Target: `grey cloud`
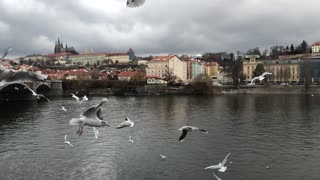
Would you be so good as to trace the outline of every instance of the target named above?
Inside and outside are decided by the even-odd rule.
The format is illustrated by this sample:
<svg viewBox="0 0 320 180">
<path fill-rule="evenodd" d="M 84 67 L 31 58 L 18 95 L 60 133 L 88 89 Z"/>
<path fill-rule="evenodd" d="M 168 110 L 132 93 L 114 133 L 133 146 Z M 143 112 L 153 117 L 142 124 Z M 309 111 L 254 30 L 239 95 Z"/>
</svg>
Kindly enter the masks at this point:
<svg viewBox="0 0 320 180">
<path fill-rule="evenodd" d="M 159 54 L 159 53 L 194 54 L 206 52 L 217 52 L 221 51 L 232 52 L 238 50 L 245 51 L 250 48 L 257 47 L 265 48 L 274 45 L 288 45 L 301 43 L 304 39 L 310 44 L 317 40 L 320 29 L 315 20 L 319 19 L 318 9 L 320 2 L 311 0 L 306 3 L 296 0 L 284 0 L 280 2 L 276 0 L 263 1 L 259 0 L 200 0 L 196 1 L 176 0 L 163 0 L 159 1 L 147 0 L 145 4 L 138 8 L 125 8 L 125 0 L 110 0 L 106 1 L 90 0 L 58 0 L 54 1 L 48 0 L 34 0 L 24 1 L 14 0 L 8 1 L 0 0 L 0 49 L 9 46 L 14 48 L 13 53 L 18 56 L 22 56 L 33 53 L 48 54 L 53 52 L 54 44 L 58 37 L 64 42 L 68 42 L 68 46 L 73 46 L 82 53 L 86 48 L 99 51 L 126 52 L 131 46 L 138 55 Z M 25 2 L 29 4 L 20 4 Z"/>
</svg>

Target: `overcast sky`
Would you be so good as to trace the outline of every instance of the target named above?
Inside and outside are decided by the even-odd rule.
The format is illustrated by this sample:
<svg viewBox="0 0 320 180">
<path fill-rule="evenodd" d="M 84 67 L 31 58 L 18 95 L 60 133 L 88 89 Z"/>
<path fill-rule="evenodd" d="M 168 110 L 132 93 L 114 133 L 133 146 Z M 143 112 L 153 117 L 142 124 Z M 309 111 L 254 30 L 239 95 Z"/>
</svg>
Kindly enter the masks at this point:
<svg viewBox="0 0 320 180">
<path fill-rule="evenodd" d="M 295 0 L 146 0 L 145 4 L 137 8 L 126 8 L 126 0 L 0 0 L 0 48 L 13 47 L 12 56 L 23 56 L 34 53 L 47 54 L 53 53 L 55 42 L 59 36 L 60 40 L 75 48 L 78 52 L 83 53 L 88 49 L 98 52 L 126 52 L 131 46 L 137 55 L 180 54 L 186 54 L 193 55 L 206 52 L 235 52 L 239 50 L 245 52 L 251 48 L 258 47 L 262 50 L 273 45 L 299 45 L 304 39 L 310 44 L 320 39 L 320 1 L 316 0 L 301 1 Z"/>
</svg>

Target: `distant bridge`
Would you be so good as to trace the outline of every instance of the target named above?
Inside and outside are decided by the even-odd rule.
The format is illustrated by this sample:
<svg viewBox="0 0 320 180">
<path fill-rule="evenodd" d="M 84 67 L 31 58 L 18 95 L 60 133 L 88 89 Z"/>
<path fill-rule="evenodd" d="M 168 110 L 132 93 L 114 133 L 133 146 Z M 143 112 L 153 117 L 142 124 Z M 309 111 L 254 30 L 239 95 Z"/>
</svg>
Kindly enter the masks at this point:
<svg viewBox="0 0 320 180">
<path fill-rule="evenodd" d="M 12 82 L 1 82 L 0 87 L 0 101 L 7 100 L 32 100 L 36 98 L 32 97 L 32 93 L 28 88 L 32 89 L 34 91 L 39 94 L 42 94 L 46 96 L 51 96 L 62 95 L 63 92 L 62 87 L 62 81 L 16 81 Z"/>
</svg>

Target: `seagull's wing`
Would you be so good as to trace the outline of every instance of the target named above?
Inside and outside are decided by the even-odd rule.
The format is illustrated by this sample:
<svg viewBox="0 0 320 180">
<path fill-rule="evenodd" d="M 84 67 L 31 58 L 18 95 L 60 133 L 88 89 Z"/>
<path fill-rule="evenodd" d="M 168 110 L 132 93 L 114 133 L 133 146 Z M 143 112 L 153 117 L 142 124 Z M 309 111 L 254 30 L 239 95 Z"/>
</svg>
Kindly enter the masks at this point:
<svg viewBox="0 0 320 180">
<path fill-rule="evenodd" d="M 64 138 L 65 142 L 67 138 L 67 135 L 65 135 Z"/>
<path fill-rule="evenodd" d="M 37 94 L 37 96 L 45 99 L 49 102 L 51 101 L 45 96 L 41 94 Z"/>
<path fill-rule="evenodd" d="M 101 114 L 102 114 L 100 108 L 101 110 L 101 107 L 104 103 L 108 101 L 106 98 L 103 98 L 100 103 L 89 108 L 80 115 L 81 116 L 83 116 L 91 118 L 96 118 L 98 115 L 98 118 L 102 118 Z M 100 111 L 99 113 L 96 112 Z"/>
<path fill-rule="evenodd" d="M 231 154 L 230 152 L 223 160 L 221 164 L 224 166 L 226 163 L 228 158 Z"/>
<path fill-rule="evenodd" d="M 220 169 L 222 167 L 221 164 L 217 164 L 219 165 L 214 165 L 203 168 L 205 169 Z"/>
<path fill-rule="evenodd" d="M 181 136 L 179 137 L 179 141 L 182 142 L 186 136 L 188 132 L 188 130 L 184 129 L 183 128 Z"/>
<path fill-rule="evenodd" d="M 128 127 L 129 125 L 130 124 L 126 121 L 122 122 L 118 127 L 117 125 L 116 129 L 125 128 L 123 127 Z"/>
<path fill-rule="evenodd" d="M 96 115 L 97 115 L 98 119 L 103 120 L 103 115 L 101 109 L 102 108 L 99 108 Z"/>
<path fill-rule="evenodd" d="M 127 5 L 126 3 L 127 7 L 137 7 L 143 5 L 145 2 L 145 0 L 127 0 Z"/>
<path fill-rule="evenodd" d="M 261 76 L 271 75 L 273 74 L 269 72 L 264 72 Z"/>
<path fill-rule="evenodd" d="M 81 112 L 80 116 L 84 116 L 90 118 L 96 118 L 97 116 L 97 114 L 96 114 L 99 109 L 98 110 L 97 105 L 95 105 L 91 107 L 86 110 L 82 113 Z"/>
<path fill-rule="evenodd" d="M 212 172 L 214 176 L 217 180 L 223 180 L 217 176 L 214 172 Z"/>
</svg>

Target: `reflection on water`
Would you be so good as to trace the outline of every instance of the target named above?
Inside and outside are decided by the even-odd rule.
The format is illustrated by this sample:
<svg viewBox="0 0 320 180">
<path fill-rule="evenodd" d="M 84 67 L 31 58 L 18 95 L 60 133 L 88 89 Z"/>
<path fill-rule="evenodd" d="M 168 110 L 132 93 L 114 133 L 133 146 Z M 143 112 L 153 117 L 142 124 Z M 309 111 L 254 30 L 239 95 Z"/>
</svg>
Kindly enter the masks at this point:
<svg viewBox="0 0 320 180">
<path fill-rule="evenodd" d="M 91 97 L 88 102 L 80 105 L 72 98 L 63 98 L 53 99 L 50 103 L 42 102 L 0 102 L 0 169 L 1 179 L 131 179 L 213 179 L 211 172 L 202 168 L 220 162 L 225 155 L 231 152 L 230 160 L 234 163 L 228 165 L 228 170 L 224 173 L 215 173 L 223 179 L 319 179 L 320 154 L 318 153 L 320 146 L 319 115 L 320 97 L 303 95 L 243 95 L 241 96 L 215 96 L 211 97 L 201 96 L 189 97 L 185 96 L 149 97 L 109 97 L 109 103 L 103 107 L 104 118 L 109 121 L 112 127 L 99 128 L 100 138 L 95 139 L 93 129 L 85 126 L 83 136 L 76 136 L 77 127 L 68 125 L 70 119 L 77 116 L 87 108 L 99 102 L 101 98 Z M 187 124 L 200 127 L 208 130 L 209 134 L 194 132 L 187 136 L 183 143 L 177 142 L 180 135 L 179 127 Z M 135 122 L 135 128 L 114 129 L 117 125 L 123 121 L 126 116 Z M 65 133 L 75 147 L 71 147 L 63 143 Z M 166 161 L 161 161 L 160 153 L 167 156 Z M 134 143 L 128 142 L 128 136 L 132 136 Z M 67 113 L 61 110 L 61 106 L 67 107 Z"/>
</svg>

